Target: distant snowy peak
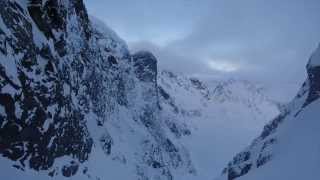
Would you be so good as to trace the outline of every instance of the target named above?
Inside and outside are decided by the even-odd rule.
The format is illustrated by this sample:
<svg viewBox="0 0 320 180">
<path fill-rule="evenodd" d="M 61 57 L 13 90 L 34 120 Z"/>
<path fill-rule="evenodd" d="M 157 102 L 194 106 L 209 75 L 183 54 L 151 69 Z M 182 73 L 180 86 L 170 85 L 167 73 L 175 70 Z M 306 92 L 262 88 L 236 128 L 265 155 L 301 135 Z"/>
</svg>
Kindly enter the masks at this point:
<svg viewBox="0 0 320 180">
<path fill-rule="evenodd" d="M 213 100 L 221 102 L 228 101 L 246 101 L 243 99 L 253 99 L 261 101 L 270 101 L 270 103 L 276 103 L 266 96 L 266 91 L 262 85 L 250 82 L 245 80 L 226 79 L 207 81 L 209 80 L 203 80 L 199 78 L 195 77 L 188 77 L 182 74 L 177 74 L 166 70 L 162 70 L 159 77 L 160 81 L 166 81 L 174 83 L 183 88 L 192 92 L 196 91 Z"/>
<path fill-rule="evenodd" d="M 264 107 L 263 105 L 277 106 L 280 110 L 283 106 L 279 103 L 274 101 L 267 97 L 265 90 L 261 85 L 253 83 L 248 81 L 231 79 L 225 80 L 204 81 L 198 78 L 194 77 L 188 77 L 181 74 L 176 74 L 170 71 L 162 70 L 159 76 L 159 81 L 161 86 L 165 89 L 169 91 L 169 94 L 176 93 L 183 93 L 177 91 L 180 89 L 185 89 L 184 93 L 188 93 L 185 97 L 198 97 L 198 99 L 203 99 L 208 102 L 217 104 L 224 103 L 239 103 L 249 107 L 250 108 Z"/>
<path fill-rule="evenodd" d="M 262 100 L 266 100 L 268 99 L 265 94 L 264 89 L 260 86 L 256 84 L 255 84 L 248 81 L 240 80 L 229 79 L 231 80 L 223 80 L 219 82 L 216 82 L 215 87 L 212 92 L 212 95 L 216 98 L 221 100 L 222 101 L 226 99 L 230 100 L 239 101 L 243 100 L 244 97 L 251 97 L 256 99 L 257 97 Z"/>
<path fill-rule="evenodd" d="M 198 78 L 188 77 L 182 74 L 174 73 L 170 71 L 166 70 L 162 70 L 159 76 L 160 82 L 165 82 L 163 83 L 169 86 L 170 86 L 170 83 L 174 84 L 191 92 L 200 92 L 204 95 L 208 95 L 209 91 L 209 89 L 205 83 L 199 79 Z"/>
</svg>

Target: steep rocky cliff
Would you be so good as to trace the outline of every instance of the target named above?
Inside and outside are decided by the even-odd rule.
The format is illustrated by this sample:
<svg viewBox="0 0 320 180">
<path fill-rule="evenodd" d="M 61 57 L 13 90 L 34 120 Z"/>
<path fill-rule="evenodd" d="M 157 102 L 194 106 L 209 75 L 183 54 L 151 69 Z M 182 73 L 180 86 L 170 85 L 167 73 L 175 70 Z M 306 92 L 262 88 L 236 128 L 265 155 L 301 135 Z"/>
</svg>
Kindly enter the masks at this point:
<svg viewBox="0 0 320 180">
<path fill-rule="evenodd" d="M 173 143 L 163 130 L 162 121 L 158 117 L 159 109 L 157 81 L 157 61 L 150 53 L 142 52 L 132 55 L 123 41 L 113 32 L 94 18 L 89 18 L 82 0 L 65 0 L 61 1 L 51 0 L 1 0 L 0 5 L 0 105 L 0 153 L 7 166 L 13 166 L 19 170 L 32 173 L 36 172 L 57 178 L 70 177 L 81 179 L 105 179 L 109 177 L 117 179 L 173 179 L 172 171 L 176 169 L 187 173 L 191 172 L 192 166 L 190 160 L 180 146 Z M 14 178 L 9 174 L 1 174 L 2 178 Z"/>
</svg>

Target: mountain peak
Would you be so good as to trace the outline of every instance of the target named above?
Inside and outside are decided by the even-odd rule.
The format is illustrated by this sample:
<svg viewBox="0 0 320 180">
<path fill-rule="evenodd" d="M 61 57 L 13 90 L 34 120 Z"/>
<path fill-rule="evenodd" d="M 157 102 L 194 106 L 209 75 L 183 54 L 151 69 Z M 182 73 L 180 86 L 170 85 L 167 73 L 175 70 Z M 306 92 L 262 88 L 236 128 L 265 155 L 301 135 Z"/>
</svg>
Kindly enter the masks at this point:
<svg viewBox="0 0 320 180">
<path fill-rule="evenodd" d="M 156 58 L 151 52 L 147 51 L 139 51 L 132 55 L 132 57 L 135 69 L 135 72 L 140 80 L 154 82 L 156 82 L 157 76 L 157 60 Z"/>
</svg>

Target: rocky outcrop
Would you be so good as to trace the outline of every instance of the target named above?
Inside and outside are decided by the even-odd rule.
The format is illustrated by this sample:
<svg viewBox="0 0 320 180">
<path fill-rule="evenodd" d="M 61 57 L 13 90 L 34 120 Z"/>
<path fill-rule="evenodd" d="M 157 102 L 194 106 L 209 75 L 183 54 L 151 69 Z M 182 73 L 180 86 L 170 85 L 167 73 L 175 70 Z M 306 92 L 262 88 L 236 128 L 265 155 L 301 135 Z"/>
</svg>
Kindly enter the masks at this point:
<svg viewBox="0 0 320 180">
<path fill-rule="evenodd" d="M 151 82 L 156 83 L 157 79 L 157 60 L 154 56 L 154 55 L 149 52 L 143 51 L 142 51 L 135 53 L 133 56 L 133 61 L 135 69 L 135 73 L 140 80 L 146 82 Z"/>
<path fill-rule="evenodd" d="M 307 66 L 308 79 L 309 87 L 308 97 L 304 105 L 305 106 L 309 104 L 314 101 L 320 97 L 320 56 L 320 44 L 318 48 L 311 57 Z"/>
</svg>

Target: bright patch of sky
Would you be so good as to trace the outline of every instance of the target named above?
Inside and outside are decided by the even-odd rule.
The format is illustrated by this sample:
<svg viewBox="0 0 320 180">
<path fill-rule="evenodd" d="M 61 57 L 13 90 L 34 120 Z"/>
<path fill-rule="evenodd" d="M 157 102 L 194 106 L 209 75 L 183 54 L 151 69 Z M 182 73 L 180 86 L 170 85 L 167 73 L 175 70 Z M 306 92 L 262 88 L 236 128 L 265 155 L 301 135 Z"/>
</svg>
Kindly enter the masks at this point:
<svg viewBox="0 0 320 180">
<path fill-rule="evenodd" d="M 213 60 L 215 61 L 208 61 L 208 64 L 210 68 L 217 71 L 226 72 L 232 72 L 236 71 L 240 68 L 239 65 L 233 64 L 234 63 L 229 63 L 226 61 L 217 61 Z"/>
</svg>

